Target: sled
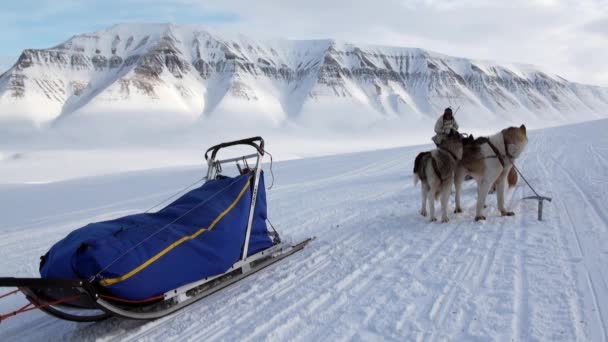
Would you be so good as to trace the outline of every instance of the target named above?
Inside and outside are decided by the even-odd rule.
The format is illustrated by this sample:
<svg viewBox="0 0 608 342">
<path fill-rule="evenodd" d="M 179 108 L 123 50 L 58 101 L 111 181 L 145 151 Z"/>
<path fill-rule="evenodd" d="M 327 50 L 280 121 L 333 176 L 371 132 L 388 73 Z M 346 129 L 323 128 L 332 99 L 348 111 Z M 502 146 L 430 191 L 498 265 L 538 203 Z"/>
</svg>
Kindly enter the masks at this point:
<svg viewBox="0 0 608 342">
<path fill-rule="evenodd" d="M 266 201 L 261 162 L 266 152 L 261 136 L 212 146 L 204 154 L 208 165 L 206 181 L 200 188 L 191 191 L 154 214 L 139 214 L 104 222 L 93 223 L 75 231 L 54 245 L 46 255 L 41 258 L 41 278 L 0 278 L 0 287 L 18 288 L 6 294 L 0 293 L 0 298 L 19 292 L 24 294 L 29 304 L 13 312 L 0 316 L 0 321 L 26 311 L 38 309 L 58 318 L 78 322 L 92 322 L 114 317 L 142 320 L 152 320 L 171 314 L 235 283 L 303 249 L 313 238 L 293 244 L 282 241 L 275 229 L 271 233 L 266 226 Z M 123 242 L 115 237 L 133 232 L 140 234 L 143 224 L 162 225 L 159 229 L 151 230 L 148 237 L 124 250 L 118 250 Z M 221 149 L 244 144 L 256 149 L 256 153 L 222 160 L 217 159 Z M 233 178 L 222 175 L 222 165 L 236 163 L 239 175 Z M 189 258 L 175 267 L 182 255 L 189 256 L 196 255 L 197 259 Z M 204 229 L 197 227 L 212 219 L 205 216 L 215 217 Z M 73 273 L 81 277 L 53 277 Z M 250 167 L 247 161 L 255 158 L 255 166 Z M 228 241 L 227 246 L 218 246 L 218 241 Z M 93 234 L 95 241 L 89 242 L 87 234 Z M 222 191 L 208 192 L 224 185 Z M 177 233 L 181 234 L 176 241 L 171 240 Z M 216 211 L 208 216 L 203 210 Z M 229 188 L 233 185 L 241 189 L 233 191 Z M 146 262 L 137 261 L 136 254 Z M 202 252 L 211 253 L 207 259 Z M 182 270 L 185 264 L 191 271 Z M 203 275 L 192 280 L 193 275 Z M 228 208 L 223 204 L 232 202 Z M 102 233 L 111 237 L 100 237 Z M 111 253 L 120 253 L 117 257 Z"/>
</svg>

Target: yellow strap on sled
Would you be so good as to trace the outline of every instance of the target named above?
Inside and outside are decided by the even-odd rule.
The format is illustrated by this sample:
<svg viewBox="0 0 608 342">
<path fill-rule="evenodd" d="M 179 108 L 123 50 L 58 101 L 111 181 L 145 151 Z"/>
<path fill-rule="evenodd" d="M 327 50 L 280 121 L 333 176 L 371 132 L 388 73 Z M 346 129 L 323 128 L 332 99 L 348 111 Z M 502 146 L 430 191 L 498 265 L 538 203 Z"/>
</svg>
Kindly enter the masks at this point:
<svg viewBox="0 0 608 342">
<path fill-rule="evenodd" d="M 185 242 L 196 238 L 205 232 L 211 231 L 219 221 L 231 211 L 236 205 L 250 186 L 250 182 L 248 180 L 237 197 L 228 208 L 223 211 L 207 228 L 202 228 L 191 235 L 183 237 L 170 245 L 136 268 L 124 275 L 119 277 L 105 279 L 100 281 L 100 284 L 105 287 L 110 286 L 128 279 L 143 270 L 176 247 Z"/>
</svg>

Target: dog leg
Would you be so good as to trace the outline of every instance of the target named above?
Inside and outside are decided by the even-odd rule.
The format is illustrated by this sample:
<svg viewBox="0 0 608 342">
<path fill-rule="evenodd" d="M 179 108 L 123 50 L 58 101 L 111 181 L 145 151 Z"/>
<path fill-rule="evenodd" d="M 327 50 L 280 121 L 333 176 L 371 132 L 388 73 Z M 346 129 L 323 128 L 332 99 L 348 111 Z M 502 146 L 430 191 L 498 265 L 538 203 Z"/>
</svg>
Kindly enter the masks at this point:
<svg viewBox="0 0 608 342">
<path fill-rule="evenodd" d="M 426 205 L 428 194 L 428 186 L 424 181 L 421 185 L 421 195 L 422 199 L 421 206 L 420 214 L 425 217 L 427 216 L 427 212 Z"/>
<path fill-rule="evenodd" d="M 441 194 L 442 215 L 442 219 L 441 221 L 446 224 L 449 220 L 447 212 L 448 204 L 452 186 L 452 181 L 447 180 L 445 185 L 441 186 L 443 187 Z"/>
<path fill-rule="evenodd" d="M 490 189 L 489 192 L 489 194 L 493 194 L 496 193 L 497 189 L 497 183 L 494 183 Z"/>
<path fill-rule="evenodd" d="M 497 204 L 499 211 L 500 211 L 502 216 L 514 216 L 514 213 L 510 211 L 507 211 L 504 205 L 504 200 L 506 184 L 506 178 L 508 174 L 509 173 L 505 173 L 500 176 L 496 182 L 497 188 Z"/>
<path fill-rule="evenodd" d="M 454 213 L 462 213 L 462 210 L 460 200 L 460 196 L 462 188 L 462 184 L 464 180 L 465 176 L 465 174 L 464 169 L 460 168 L 457 168 L 454 178 L 455 188 L 455 209 Z"/>
<path fill-rule="evenodd" d="M 478 194 L 476 210 L 476 214 L 475 221 L 484 220 L 487 218 L 483 215 L 483 211 L 485 204 L 486 198 L 488 194 L 489 189 L 493 182 L 485 177 L 478 183 Z"/>
<path fill-rule="evenodd" d="M 428 198 L 430 213 L 430 221 L 433 222 L 437 221 L 436 217 L 435 216 L 435 195 L 437 190 L 437 186 L 431 186 L 430 188 L 430 192 Z"/>
</svg>

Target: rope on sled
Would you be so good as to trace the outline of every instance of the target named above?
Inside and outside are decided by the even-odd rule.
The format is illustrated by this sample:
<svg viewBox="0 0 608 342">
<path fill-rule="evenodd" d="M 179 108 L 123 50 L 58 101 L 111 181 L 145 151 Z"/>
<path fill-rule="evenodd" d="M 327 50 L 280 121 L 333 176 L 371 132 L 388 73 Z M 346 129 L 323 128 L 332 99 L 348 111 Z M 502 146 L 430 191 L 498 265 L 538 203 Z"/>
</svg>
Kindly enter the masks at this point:
<svg viewBox="0 0 608 342">
<path fill-rule="evenodd" d="M 0 299 L 4 298 L 17 293 L 18 292 L 19 292 L 18 288 L 17 290 L 12 291 L 3 295 L 0 295 Z"/>
<path fill-rule="evenodd" d="M 140 300 L 130 300 L 111 296 L 107 295 L 100 295 L 101 298 L 108 299 L 114 301 L 132 304 L 135 304 L 146 303 L 159 300 L 164 299 L 164 295 L 159 295 L 144 299 Z"/>
<path fill-rule="evenodd" d="M 171 199 L 176 197 L 181 194 L 187 191 L 192 187 L 199 183 L 199 182 L 204 181 L 208 178 L 206 176 L 200 179 L 199 179 L 193 183 L 178 191 L 178 192 L 171 196 L 158 203 L 147 210 L 144 212 L 147 213 L 149 212 L 160 205 L 165 203 Z"/>
<path fill-rule="evenodd" d="M 82 293 L 77 295 L 73 296 L 42 304 L 35 305 L 31 303 L 29 303 L 15 311 L 2 315 L 0 315 L 0 322 L 7 319 L 22 313 L 29 311 L 43 308 L 68 302 L 74 301 L 82 297 Z"/>
</svg>

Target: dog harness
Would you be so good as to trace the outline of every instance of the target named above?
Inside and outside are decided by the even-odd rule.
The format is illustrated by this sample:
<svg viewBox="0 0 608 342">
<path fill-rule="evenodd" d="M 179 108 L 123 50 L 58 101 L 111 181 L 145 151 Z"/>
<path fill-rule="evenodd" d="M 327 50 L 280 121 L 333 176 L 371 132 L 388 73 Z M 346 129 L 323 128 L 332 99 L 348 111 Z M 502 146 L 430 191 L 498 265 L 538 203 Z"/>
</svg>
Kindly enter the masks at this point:
<svg viewBox="0 0 608 342">
<path fill-rule="evenodd" d="M 449 177 L 442 177 L 441 173 L 440 172 L 436 161 L 434 157 L 433 159 L 431 154 L 432 164 L 434 171 L 438 177 L 442 182 L 446 180 Z M 438 148 L 438 151 L 442 152 L 446 152 L 452 157 L 455 162 L 459 161 L 458 160 L 454 154 L 450 151 L 442 148 Z"/>
<path fill-rule="evenodd" d="M 431 163 L 434 171 L 438 178 L 443 182 L 445 180 L 442 177 L 440 172 L 436 161 L 435 158 L 432 157 L 432 154 L 431 156 Z"/>
<path fill-rule="evenodd" d="M 487 143 L 493 151 L 495 154 L 495 156 L 487 157 L 485 158 L 490 158 L 494 157 L 498 158 L 499 162 L 500 162 L 502 167 L 504 168 L 505 166 L 505 162 L 504 158 L 505 156 L 511 160 L 514 158 L 509 154 L 506 143 L 503 135 L 503 143 L 505 151 L 505 155 L 501 154 L 497 147 L 491 142 L 489 138 L 483 138 L 483 142 Z"/>
<path fill-rule="evenodd" d="M 504 169 L 505 163 L 504 159 L 502 155 L 495 145 L 491 143 L 491 142 L 488 138 L 487 142 L 488 144 L 495 154 Z"/>
</svg>

